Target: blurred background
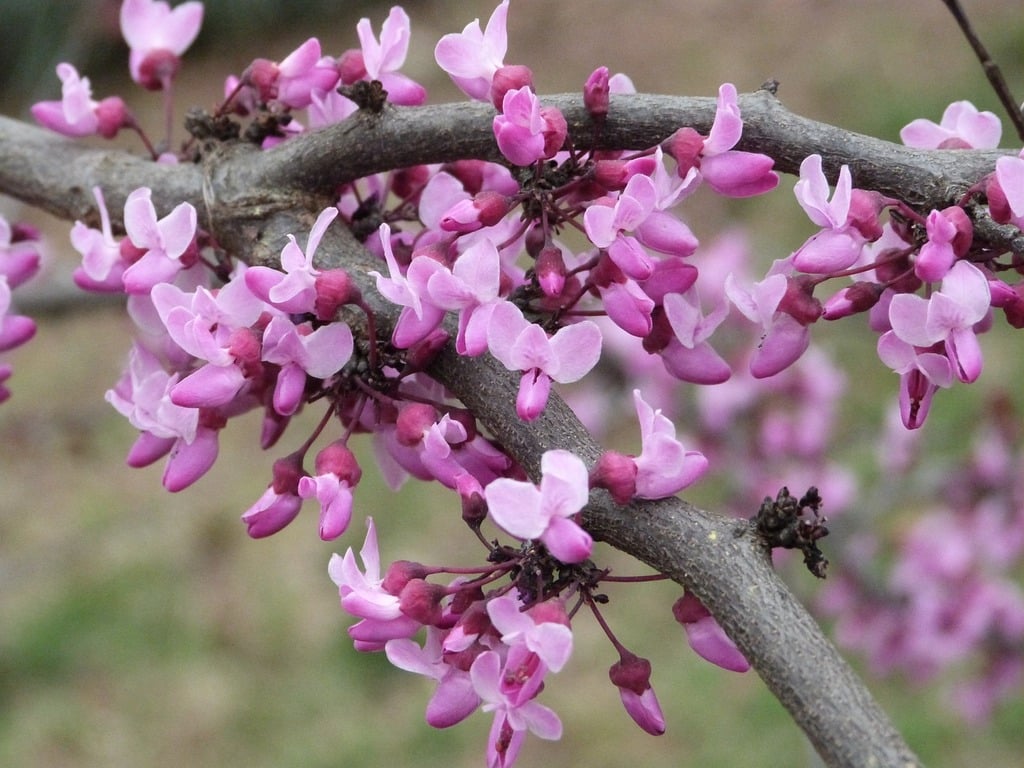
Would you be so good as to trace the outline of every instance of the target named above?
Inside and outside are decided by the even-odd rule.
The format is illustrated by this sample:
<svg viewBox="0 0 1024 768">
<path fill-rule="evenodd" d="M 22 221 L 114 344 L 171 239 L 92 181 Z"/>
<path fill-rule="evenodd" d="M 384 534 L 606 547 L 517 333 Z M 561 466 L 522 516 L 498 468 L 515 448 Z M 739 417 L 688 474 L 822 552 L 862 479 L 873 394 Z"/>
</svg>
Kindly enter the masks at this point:
<svg viewBox="0 0 1024 768">
<path fill-rule="evenodd" d="M 251 541 L 237 518 L 265 489 L 274 458 L 255 447 L 259 419 L 241 419 L 221 434 L 221 460 L 193 487 L 173 496 L 160 488 L 161 466 L 132 471 L 123 464 L 135 431 L 102 400 L 119 375 L 129 344 L 129 320 L 116 305 L 52 312 L 25 290 L 19 311 L 38 314 L 39 334 L 11 356 L 13 398 L 0 407 L 0 764 L 14 766 L 274 766 L 481 765 L 490 717 L 482 714 L 441 733 L 422 722 L 431 683 L 394 670 L 382 656 L 354 653 L 326 566 L 331 553 L 361 546 L 365 514 L 377 521 L 384 562 L 400 558 L 458 565 L 466 538 L 453 497 L 412 483 L 395 496 L 380 484 L 367 451 L 352 528 L 334 544 L 318 541 L 313 509 L 271 540 Z M 742 0 L 652 0 L 638 4 L 575 0 L 512 0 L 507 62 L 530 64 L 540 93 L 575 91 L 598 64 L 631 76 L 640 91 L 711 96 L 727 80 L 745 92 L 776 78 L 783 103 L 800 114 L 889 140 L 916 116 L 938 120 L 947 104 L 959 98 L 1001 112 L 975 60 L 940 1 Z M 552 745 L 529 738 L 518 765 L 616 766 L 640 760 L 646 766 L 814 766 L 814 752 L 755 675 L 735 676 L 696 660 L 667 611 L 679 589 L 665 584 L 631 591 L 610 588 L 609 618 L 628 646 L 650 659 L 669 730 L 662 738 L 647 737 L 628 720 L 603 672 L 615 660 L 594 626 L 580 622 L 574 659 L 542 697 L 563 717 L 565 736 Z M 60 98 L 54 65 L 68 60 L 92 80 L 95 97 L 120 94 L 158 131 L 160 97 L 132 86 L 117 23 L 118 3 L 5 0 L 0 35 L 0 109 L 23 119 L 34 100 Z M 354 23 L 365 14 L 377 31 L 391 4 L 369 2 L 210 0 L 202 32 L 179 74 L 178 108 L 215 105 L 226 73 L 239 73 L 256 56 L 280 60 L 311 35 L 332 55 L 358 45 Z M 944 706 L 942 688 L 871 678 L 869 684 L 920 756 L 931 766 L 1018 766 L 1024 750 L 1024 705 L 1019 694 L 999 709 L 989 726 L 969 729 Z M 784 190 L 764 200 L 723 202 L 698 195 L 685 217 L 702 240 L 740 222 L 759 234 L 756 249 L 766 260 L 786 256 L 813 230 Z M 412 43 L 404 72 L 428 87 L 432 103 L 462 99 L 432 59 L 438 37 L 491 14 L 493 2 L 422 0 L 404 5 L 412 19 Z M 1019 97 L 1024 91 L 1024 9 L 1018 1 L 968 0 L 964 4 Z M 866 361 L 842 410 L 849 440 L 871 441 L 863 416 L 895 394 L 894 381 L 873 357 L 873 339 L 841 339 L 843 358 Z M 73 265 L 65 223 L 46 221 L 10 200 L 0 200 L 4 215 L 42 225 L 54 256 L 47 269 L 58 277 Z M 952 435 L 973 417 L 970 400 L 936 401 L 938 428 Z M 1020 371 L 1008 364 L 983 377 L 967 397 L 978 397 Z M 290 450 L 304 435 L 302 423 L 293 425 L 279 450 Z M 607 553 L 619 573 L 639 572 L 624 557 Z M 795 579 L 810 598 L 817 588 L 804 573 Z"/>
</svg>

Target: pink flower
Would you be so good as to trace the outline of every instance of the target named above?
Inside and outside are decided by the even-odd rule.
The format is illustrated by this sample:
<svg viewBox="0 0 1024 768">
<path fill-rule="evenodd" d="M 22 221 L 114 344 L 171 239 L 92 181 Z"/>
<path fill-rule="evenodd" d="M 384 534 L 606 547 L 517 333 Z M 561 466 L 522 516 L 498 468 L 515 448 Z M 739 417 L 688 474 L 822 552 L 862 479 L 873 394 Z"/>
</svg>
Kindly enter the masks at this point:
<svg viewBox="0 0 1024 768">
<path fill-rule="evenodd" d="M 493 128 L 499 149 L 502 153 L 513 165 L 524 166 L 530 165 L 545 156 L 545 141 L 544 132 L 546 124 L 542 116 L 540 103 L 530 86 L 507 91 L 503 97 L 501 113 L 493 119 Z"/>
<path fill-rule="evenodd" d="M 917 348 L 926 349 L 941 341 L 957 378 L 968 383 L 975 381 L 980 374 L 982 366 L 981 351 L 973 327 L 983 320 L 989 311 L 991 296 L 988 280 L 979 268 L 966 261 L 958 261 L 943 278 L 941 290 L 932 294 L 928 300 L 913 294 L 899 294 L 894 296 L 889 307 L 889 316 L 893 331 L 900 340 Z"/>
<path fill-rule="evenodd" d="M 868 240 L 857 227 L 854 217 L 852 180 L 848 166 L 842 166 L 834 192 L 830 201 L 828 182 L 821 167 L 821 157 L 817 154 L 808 156 L 801 164 L 800 179 L 794 187 L 794 194 L 809 218 L 823 230 L 811 237 L 793 256 L 793 264 L 796 269 L 810 273 L 826 273 L 845 269 L 857 262 L 863 247 Z"/>
<path fill-rule="evenodd" d="M 347 324 L 342 322 L 328 323 L 313 330 L 311 322 L 296 326 L 287 316 L 281 315 L 273 317 L 264 331 L 261 359 L 280 366 L 273 398 L 274 407 L 278 414 L 287 416 L 296 412 L 304 397 L 307 375 L 317 379 L 327 379 L 340 370 L 350 360 L 354 347 L 353 336 Z"/>
<path fill-rule="evenodd" d="M 30 340 L 35 334 L 37 329 L 34 321 L 27 316 L 8 314 L 11 308 L 11 289 L 5 276 L 0 273 L 0 352 L 5 352 L 21 345 Z"/>
<path fill-rule="evenodd" d="M 502 65 L 507 48 L 507 17 L 509 0 L 503 0 L 491 15 L 484 31 L 480 29 L 479 20 L 475 20 L 466 26 L 462 32 L 443 35 L 435 48 L 435 58 L 438 64 L 452 79 L 456 86 L 472 99 L 489 102 L 491 83 L 495 73 Z"/>
<path fill-rule="evenodd" d="M 536 418 L 546 405 L 551 379 L 560 383 L 569 383 L 579 380 L 590 371 L 600 358 L 602 334 L 596 324 L 588 320 L 563 327 L 550 337 L 537 325 L 526 320 L 519 309 L 512 302 L 502 301 L 493 308 L 487 334 L 489 351 L 508 369 L 524 372 L 517 398 L 517 413 L 525 420 Z"/>
<path fill-rule="evenodd" d="M 655 209 L 658 193 L 653 180 L 645 174 L 636 174 L 630 179 L 625 188 L 610 205 L 599 202 L 589 206 L 584 213 L 584 225 L 587 235 L 596 246 L 606 249 L 610 257 L 626 276 L 638 280 L 645 280 L 654 272 L 654 261 L 635 238 L 623 234 L 628 230 L 638 230 Z"/>
<path fill-rule="evenodd" d="M 962 148 L 991 149 L 997 148 L 1001 137 L 1001 122 L 996 115 L 988 111 L 979 112 L 970 101 L 959 101 L 950 104 L 945 110 L 939 124 L 920 118 L 911 122 L 900 131 L 900 138 L 906 146 L 927 149 L 958 149 Z"/>
<path fill-rule="evenodd" d="M 58 101 L 45 101 L 34 104 L 31 109 L 34 118 L 43 126 L 66 136 L 77 137 L 97 134 L 105 138 L 113 138 L 119 130 L 130 122 L 127 108 L 120 97 L 109 97 L 98 103 L 92 99 L 89 78 L 81 78 L 72 64 L 60 63 L 55 70 L 62 83 L 62 99 Z"/>
<path fill-rule="evenodd" d="M 1024 230 L 1024 149 L 1018 157 L 1001 157 L 997 160 L 995 173 L 991 176 L 987 188 L 990 209 L 994 220 L 1000 223 L 1009 223 Z"/>
<path fill-rule="evenodd" d="M 963 257 L 969 249 L 973 238 L 973 225 L 961 206 L 951 206 L 941 211 L 932 210 L 926 220 L 927 242 L 923 244 L 914 262 L 914 272 L 922 281 L 931 282 L 940 280 L 946 275 L 956 259 Z"/>
<path fill-rule="evenodd" d="M 151 200 L 151 189 L 143 187 L 135 190 L 126 199 L 124 213 L 124 225 L 128 238 L 135 247 L 143 252 L 140 258 L 125 269 L 123 276 L 125 290 L 129 293 L 147 293 L 156 285 L 170 280 L 180 270 L 192 265 L 186 261 L 195 256 L 194 241 L 197 225 L 197 215 L 194 207 L 186 202 L 180 203 L 167 216 L 158 220 L 155 208 Z"/>
<path fill-rule="evenodd" d="M 251 267 L 245 271 L 245 283 L 254 294 L 281 311 L 292 314 L 310 313 L 314 311 L 316 297 L 315 280 L 322 272 L 313 265 L 317 249 L 327 229 L 339 213 L 336 207 L 332 206 L 321 211 L 311 229 L 304 252 L 299 246 L 294 235 L 288 234 L 288 242 L 281 251 L 281 271 L 267 267 L 257 266 Z"/>
<path fill-rule="evenodd" d="M 730 272 L 726 280 L 725 291 L 731 302 L 750 320 L 761 325 L 764 330 L 764 335 L 750 362 L 750 372 L 756 378 L 767 378 L 783 370 L 796 361 L 806 350 L 810 342 L 810 333 L 807 327 L 781 308 L 789 287 L 789 280 L 786 275 L 774 270 L 787 268 L 783 265 L 773 267 L 766 279 L 754 284 L 750 290 L 741 287 Z"/>
<path fill-rule="evenodd" d="M 352 491 L 361 478 L 361 470 L 355 457 L 342 440 L 336 440 L 318 453 L 315 462 L 316 475 L 300 477 L 298 485 L 298 494 L 302 499 L 316 498 L 321 506 L 319 529 L 320 538 L 326 541 L 335 539 L 346 530 L 351 519 L 352 505 Z"/>
<path fill-rule="evenodd" d="M 339 79 L 336 63 L 332 58 L 322 56 L 320 42 L 316 37 L 308 39 L 279 63 L 264 59 L 255 59 L 242 75 L 242 81 L 256 89 L 262 102 L 276 101 L 288 107 L 302 109 L 311 105 L 315 94 L 322 94 L 333 89 Z"/>
<path fill-rule="evenodd" d="M 635 389 L 632 394 L 640 425 L 642 452 L 634 459 L 637 468 L 635 497 L 647 499 L 656 499 L 669 497 L 696 481 L 707 469 L 708 461 L 700 451 L 687 451 L 677 439 L 674 424 L 658 410 L 654 410 L 641 396 L 640 389 Z"/>
<path fill-rule="evenodd" d="M 503 668 L 501 658 L 496 651 L 486 651 L 478 656 L 470 668 L 470 675 L 475 691 L 483 702 L 483 712 L 494 711 L 494 719 L 488 741 L 487 755 L 489 768 L 506 768 L 514 763 L 527 729 L 542 739 L 555 740 L 561 738 L 562 726 L 557 714 L 534 700 L 532 696 L 520 696 L 522 685 L 509 681 L 532 680 L 528 662 L 518 663 L 522 656 L 510 654 Z M 539 686 L 531 685 L 534 694 Z"/>
<path fill-rule="evenodd" d="M 495 630 L 500 633 L 502 643 L 511 646 L 521 643 L 530 651 L 536 654 L 550 671 L 557 673 L 565 666 L 572 652 L 573 637 L 564 608 L 560 603 L 550 605 L 546 603 L 537 605 L 524 613 L 522 603 L 511 592 L 487 601 L 487 611 Z"/>
<path fill-rule="evenodd" d="M 392 335 L 392 341 L 398 348 L 406 349 L 428 337 L 441 323 L 444 317 L 444 310 L 433 303 L 427 289 L 429 279 L 445 267 L 432 258 L 414 257 L 404 275 L 395 257 L 391 242 L 391 229 L 387 223 L 381 225 L 379 235 L 389 273 L 387 278 L 376 271 L 369 272 L 375 277 L 378 291 L 388 300 L 403 307 Z"/>
<path fill-rule="evenodd" d="M 84 290 L 108 292 L 118 292 L 124 290 L 123 273 L 127 265 L 122 255 L 120 243 L 113 238 L 109 214 L 100 188 L 96 186 L 93 190 L 101 220 L 101 230 L 94 230 L 78 220 L 73 226 L 70 235 L 72 245 L 82 256 L 82 264 L 73 272 L 74 283 Z"/>
<path fill-rule="evenodd" d="M 699 599 L 690 592 L 686 592 L 672 607 L 673 614 L 677 622 L 683 625 L 688 642 L 693 650 L 704 659 L 727 670 L 738 672 L 746 672 L 750 667 L 749 663 Z"/>
<path fill-rule="evenodd" d="M 456 344 L 457 352 L 475 357 L 487 349 L 487 332 L 493 308 L 503 301 L 498 297 L 501 285 L 501 267 L 499 254 L 491 239 L 483 238 L 473 244 L 458 256 L 451 269 L 443 267 L 433 272 L 427 282 L 427 293 L 433 304 L 445 310 L 459 311 L 459 328 Z"/>
<path fill-rule="evenodd" d="M 742 128 L 737 91 L 733 84 L 725 83 L 719 89 L 715 118 L 707 139 L 703 143 L 700 164 L 700 175 L 719 194 L 735 197 L 746 197 L 760 194 L 772 190 L 778 185 L 779 177 L 772 169 L 774 161 L 766 155 L 740 151 L 732 149 L 742 136 Z"/>
<path fill-rule="evenodd" d="M 434 728 L 445 728 L 457 724 L 474 712 L 480 703 L 480 698 L 473 686 L 469 673 L 446 662 L 443 652 L 441 631 L 433 627 L 427 627 L 425 644 L 422 648 L 412 639 L 400 638 L 388 641 L 384 647 L 388 658 L 393 665 L 403 670 L 433 678 L 438 684 L 426 708 L 426 721 Z"/>
<path fill-rule="evenodd" d="M 589 557 L 593 539 L 571 518 L 586 505 L 589 495 L 588 473 L 583 461 L 567 450 L 546 451 L 541 460 L 542 479 L 539 488 L 531 483 L 501 477 L 493 481 L 484 489 L 491 519 L 509 534 L 521 539 L 540 539 L 555 557 L 567 563 L 578 563 Z"/>
<path fill-rule="evenodd" d="M 612 682 L 619 690 L 621 700 L 627 712 L 642 729 L 653 735 L 661 735 L 665 730 L 664 717 L 653 689 L 650 684 L 651 665 L 647 659 L 643 659 L 624 649 L 620 654 L 620 660 L 609 669 L 609 676 Z"/>
<path fill-rule="evenodd" d="M 190 0 L 171 10 L 168 4 L 159 0 L 124 0 L 120 12 L 120 24 L 122 33 L 131 50 L 129 64 L 132 79 L 149 90 L 166 89 L 178 71 L 180 64 L 180 57 L 196 38 L 203 19 L 203 6 L 201 2 Z"/>
<path fill-rule="evenodd" d="M 426 89 L 398 72 L 404 63 L 407 55 L 410 33 L 410 19 L 402 8 L 395 6 L 391 10 L 387 19 L 382 23 L 379 42 L 373 34 L 369 19 L 363 18 L 357 23 L 357 33 L 360 40 L 363 64 L 367 79 L 380 81 L 387 92 L 389 101 L 399 105 L 414 106 L 422 104 L 426 98 Z"/>
<path fill-rule="evenodd" d="M 382 650 L 388 640 L 411 637 L 422 626 L 419 622 L 404 615 L 400 610 L 399 597 L 388 592 L 382 586 L 383 580 L 380 574 L 380 563 L 376 533 L 372 518 L 367 518 L 368 531 L 360 554 L 364 570 L 359 569 L 353 552 L 350 547 L 343 557 L 333 554 L 329 564 L 329 575 L 338 586 L 342 609 L 352 615 L 362 619 L 348 630 L 357 650 L 364 651 Z"/>
</svg>

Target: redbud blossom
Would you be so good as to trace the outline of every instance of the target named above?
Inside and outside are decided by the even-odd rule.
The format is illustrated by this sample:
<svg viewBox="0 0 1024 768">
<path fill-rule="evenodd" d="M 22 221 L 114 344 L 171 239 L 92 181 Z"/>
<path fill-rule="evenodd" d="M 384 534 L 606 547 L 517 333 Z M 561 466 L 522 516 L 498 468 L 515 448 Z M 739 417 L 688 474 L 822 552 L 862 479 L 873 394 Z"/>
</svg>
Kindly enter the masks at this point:
<svg viewBox="0 0 1024 768">
<path fill-rule="evenodd" d="M 172 10 L 167 3 L 159 0 L 124 0 L 120 12 L 120 24 L 122 33 L 131 50 L 129 64 L 132 79 L 149 90 L 157 90 L 168 87 L 176 74 L 180 65 L 180 57 L 196 38 L 203 19 L 203 4 L 194 0 L 183 3 Z"/>
<path fill-rule="evenodd" d="M 690 647 L 704 659 L 727 670 L 738 672 L 746 672 L 750 667 L 749 663 L 696 596 L 687 591 L 672 607 L 673 617 L 684 627 Z"/>
<path fill-rule="evenodd" d="M 619 690 L 622 702 L 628 714 L 643 730 L 653 735 L 661 735 L 665 730 L 665 721 L 659 704 L 650 683 L 651 666 L 648 660 L 639 657 L 628 651 L 621 651 L 619 660 L 609 670 L 609 679 Z"/>
<path fill-rule="evenodd" d="M 583 87 L 584 104 L 587 111 L 596 122 L 602 122 L 607 114 L 609 107 L 609 69 L 603 66 L 597 68 L 587 79 Z"/>
</svg>

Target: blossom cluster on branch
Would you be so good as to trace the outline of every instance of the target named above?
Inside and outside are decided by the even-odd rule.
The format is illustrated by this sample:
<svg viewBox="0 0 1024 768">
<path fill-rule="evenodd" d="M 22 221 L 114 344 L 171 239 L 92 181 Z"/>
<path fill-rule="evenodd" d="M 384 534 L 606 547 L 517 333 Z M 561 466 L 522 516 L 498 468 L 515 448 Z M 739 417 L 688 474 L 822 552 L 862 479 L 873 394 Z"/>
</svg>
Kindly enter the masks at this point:
<svg viewBox="0 0 1024 768">
<path fill-rule="evenodd" d="M 1006 280 L 1019 271 L 1020 254 L 997 251 L 973 237 L 979 207 L 996 222 L 1024 228 L 1024 156 L 1008 156 L 947 208 L 921 212 L 901 200 L 856 187 L 844 166 L 831 189 L 818 154 L 804 158 L 794 196 L 819 231 L 760 276 L 746 251 L 725 242 L 703 246 L 679 213 L 680 205 L 699 191 L 739 199 L 772 192 L 779 182 L 772 157 L 736 149 L 745 129 L 735 86 L 722 84 L 708 133 L 683 125 L 662 143 L 639 151 L 598 150 L 612 95 L 634 92 L 630 78 L 599 66 L 581 87 L 593 142 L 570 141 L 566 117 L 537 96 L 529 67 L 505 63 L 508 0 L 503 0 L 482 29 L 478 20 L 438 40 L 434 59 L 468 98 L 494 105 L 493 137 L 503 161 L 465 160 L 390 170 L 344 184 L 306 232 L 291 233 L 275 268 L 250 264 L 221 245 L 188 201 L 159 213 L 146 186 L 129 194 L 123 209 L 124 237 L 114 235 L 102 188 L 93 189 L 101 227 L 75 222 L 70 241 L 83 258 L 73 279 L 84 290 L 124 293 L 138 331 L 127 369 L 106 397 L 140 432 L 127 460 L 134 467 L 166 459 L 162 485 L 174 492 L 192 485 L 215 464 L 220 430 L 242 412 L 262 411 L 261 446 L 277 446 L 297 412 L 320 408 L 318 425 L 274 465 L 270 485 L 241 517 L 251 537 L 272 536 L 297 518 L 306 500 L 319 506 L 318 535 L 332 541 L 348 530 L 362 470 L 350 445 L 356 434 L 370 434 L 379 471 L 396 488 L 409 477 L 438 482 L 458 494 L 463 519 L 481 546 L 481 566 L 432 566 L 400 560 L 382 569 L 372 520 L 358 560 L 351 548 L 329 564 L 358 651 L 383 651 L 394 665 L 437 681 L 426 719 L 437 728 L 455 724 L 478 709 L 494 713 L 487 764 L 511 765 L 527 732 L 549 739 L 561 736 L 561 720 L 536 697 L 568 660 L 581 608 L 593 615 L 619 656 L 608 673 L 629 715 L 650 734 L 665 730 L 648 663 L 620 643 L 600 610 L 602 583 L 626 579 L 594 563 L 593 539 L 579 516 L 596 488 L 620 504 L 673 497 L 721 460 L 742 409 L 783 389 L 800 391 L 799 413 L 760 412 L 762 455 L 742 478 L 760 490 L 768 456 L 790 452 L 836 510 L 849 498 L 849 480 L 827 459 L 827 435 L 841 383 L 811 341 L 812 325 L 865 313 L 882 362 L 900 376 L 898 401 L 904 428 L 920 429 L 939 389 L 978 380 L 983 367 L 978 337 L 1001 309 L 1011 327 L 1024 327 L 1024 283 Z M 120 129 L 137 130 L 156 163 L 201 162 L 201 140 L 246 141 L 270 152 L 307 131 L 427 100 L 426 89 L 402 73 L 410 38 L 410 18 L 395 6 L 376 35 L 368 18 L 356 26 L 360 46 L 330 57 L 312 37 L 281 61 L 258 59 L 225 82 L 223 102 L 205 124 L 209 131 L 172 148 L 172 86 L 202 20 L 202 4 L 125 0 L 120 15 L 134 82 L 165 94 L 167 136 L 152 142 L 117 96 L 94 101 L 88 81 L 66 62 L 57 67 L 64 97 L 34 105 L 36 121 L 66 136 L 115 136 Z M 459 356 L 490 355 L 520 378 L 514 410 L 527 423 L 543 415 L 553 386 L 578 383 L 577 402 L 601 401 L 587 386 L 601 365 L 617 364 L 651 384 L 631 392 L 639 424 L 640 452 L 606 451 L 590 466 L 568 450 L 548 450 L 534 479 L 429 372 L 430 363 L 450 339 Z M 993 148 L 1001 138 L 998 118 L 959 101 L 938 124 L 915 120 L 902 133 L 906 145 L 924 148 Z M 352 273 L 317 259 L 323 239 L 346 226 L 380 262 L 372 276 L 378 293 L 401 310 L 387 334 Z M 0 352 L 29 338 L 32 321 L 7 314 L 9 290 L 37 268 L 30 236 L 0 231 Z M 671 609 L 695 652 L 723 668 L 743 672 L 750 665 L 696 596 L 687 591 Z M 695 425 L 707 451 L 689 450 L 663 393 L 667 381 L 706 385 Z M 982 643 L 994 625 L 1005 648 L 1024 644 L 1024 596 L 1008 587 L 998 592 L 1000 615 L 962 644 Z M 740 328 L 749 339 L 743 347 L 719 343 L 716 331 Z M 814 294 L 825 281 L 840 281 L 827 299 Z M 487 524 L 514 543 L 484 533 Z"/>
</svg>

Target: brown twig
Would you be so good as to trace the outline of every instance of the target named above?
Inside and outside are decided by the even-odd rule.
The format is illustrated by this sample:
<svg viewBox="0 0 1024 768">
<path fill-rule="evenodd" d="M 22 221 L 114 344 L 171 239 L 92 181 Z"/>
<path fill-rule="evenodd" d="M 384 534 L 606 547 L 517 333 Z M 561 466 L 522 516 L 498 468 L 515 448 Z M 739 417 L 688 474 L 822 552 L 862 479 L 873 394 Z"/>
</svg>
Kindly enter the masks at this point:
<svg viewBox="0 0 1024 768">
<path fill-rule="evenodd" d="M 947 7 L 974 51 L 982 66 L 988 80 L 1008 115 L 1017 132 L 1018 137 L 1024 140 L 1024 113 L 1011 93 L 1000 69 L 987 50 L 974 30 L 971 23 L 958 0 L 942 0 L 943 4 Z"/>
</svg>

